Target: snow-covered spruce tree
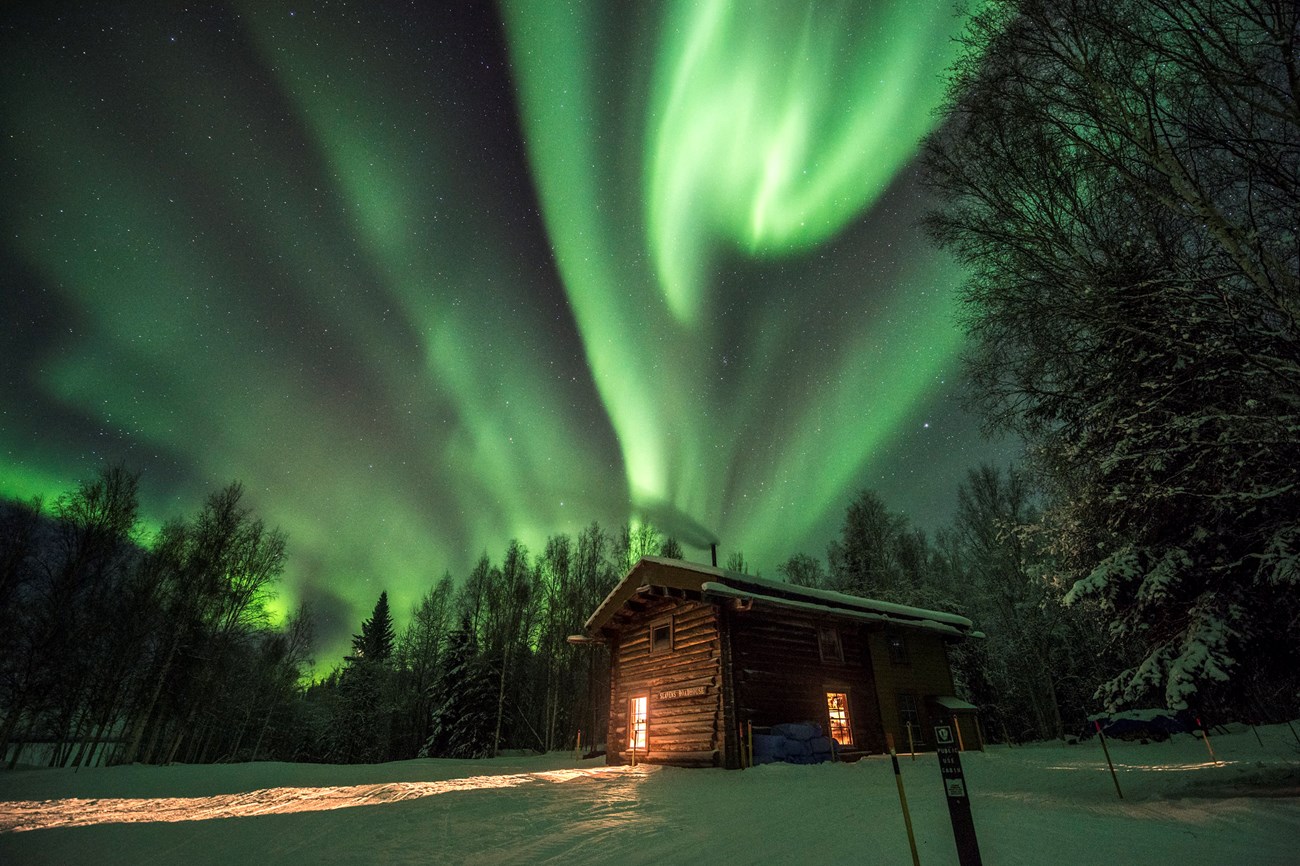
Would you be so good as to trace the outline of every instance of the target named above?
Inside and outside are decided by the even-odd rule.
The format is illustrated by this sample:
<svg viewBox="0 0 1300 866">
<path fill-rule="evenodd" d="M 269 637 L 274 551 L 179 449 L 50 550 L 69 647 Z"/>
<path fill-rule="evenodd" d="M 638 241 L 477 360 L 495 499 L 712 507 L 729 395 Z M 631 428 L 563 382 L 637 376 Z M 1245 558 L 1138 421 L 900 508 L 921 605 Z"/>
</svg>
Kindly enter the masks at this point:
<svg viewBox="0 0 1300 866">
<path fill-rule="evenodd" d="M 497 682 L 480 652 L 468 615 L 464 615 L 459 626 L 448 638 L 440 672 L 431 692 L 431 734 L 420 754 L 425 757 L 478 758 L 488 756 L 492 753 L 497 711 Z"/>
<path fill-rule="evenodd" d="M 1069 597 L 1098 599 L 1110 613 L 1114 636 L 1141 644 L 1142 660 L 1105 683 L 1100 692 L 1111 705 L 1156 701 L 1175 707 L 1215 701 L 1243 713 L 1294 711 L 1297 692 L 1300 558 L 1300 279 L 1296 229 L 1300 222 L 1300 88 L 1296 4 L 1251 0 L 1003 0 L 985 5 L 965 36 L 966 53 L 953 72 L 945 119 L 926 145 L 927 174 L 943 205 L 928 220 L 934 237 L 969 268 L 962 299 L 972 347 L 966 360 L 976 402 L 992 427 L 1019 431 L 1030 440 L 1057 504 L 1051 512 L 1061 563 L 1077 580 Z"/>
</svg>

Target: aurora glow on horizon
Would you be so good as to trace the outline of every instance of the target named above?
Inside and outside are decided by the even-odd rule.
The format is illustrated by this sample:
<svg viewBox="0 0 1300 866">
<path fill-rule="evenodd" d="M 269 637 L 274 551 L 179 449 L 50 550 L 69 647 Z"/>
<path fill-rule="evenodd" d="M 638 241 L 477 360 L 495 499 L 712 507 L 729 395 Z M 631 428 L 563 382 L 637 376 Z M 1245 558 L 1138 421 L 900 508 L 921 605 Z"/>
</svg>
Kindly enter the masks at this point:
<svg viewBox="0 0 1300 866">
<path fill-rule="evenodd" d="M 913 3 L 751 4 L 722 0 L 613 5 L 595 1 L 416 12 L 357 2 L 321 10 L 259 3 L 168 12 L 45 5 L 10 17 L 3 34 L 4 288 L 0 306 L 0 496 L 54 495 L 113 459 L 140 471 L 148 520 L 196 511 L 206 493 L 239 478 L 260 514 L 290 534 L 285 603 L 314 598 L 330 640 L 340 642 L 384 587 L 402 612 L 446 569 L 460 576 L 481 550 L 497 556 L 511 537 L 539 550 L 547 535 L 644 514 L 689 544 L 710 532 L 766 574 L 793 552 L 820 553 L 855 491 L 870 486 L 924 527 L 946 520 L 957 482 L 979 459 L 1005 459 L 955 407 L 954 271 L 914 227 L 923 204 L 913 168 L 918 138 L 930 129 L 958 24 L 944 2 L 922 15 Z"/>
</svg>

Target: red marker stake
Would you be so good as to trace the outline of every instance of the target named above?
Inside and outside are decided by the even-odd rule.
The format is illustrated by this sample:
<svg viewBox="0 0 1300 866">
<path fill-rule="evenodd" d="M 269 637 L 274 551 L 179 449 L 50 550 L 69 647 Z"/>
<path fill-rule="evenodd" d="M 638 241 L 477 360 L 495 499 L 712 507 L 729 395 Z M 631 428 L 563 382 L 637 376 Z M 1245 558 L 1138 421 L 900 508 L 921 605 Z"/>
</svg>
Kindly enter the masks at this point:
<svg viewBox="0 0 1300 866">
<path fill-rule="evenodd" d="M 1196 720 L 1202 732 L 1203 739 L 1207 747 L 1208 752 L 1212 762 L 1218 765 L 1219 763 L 1213 751 L 1208 731 L 1199 716 Z"/>
</svg>

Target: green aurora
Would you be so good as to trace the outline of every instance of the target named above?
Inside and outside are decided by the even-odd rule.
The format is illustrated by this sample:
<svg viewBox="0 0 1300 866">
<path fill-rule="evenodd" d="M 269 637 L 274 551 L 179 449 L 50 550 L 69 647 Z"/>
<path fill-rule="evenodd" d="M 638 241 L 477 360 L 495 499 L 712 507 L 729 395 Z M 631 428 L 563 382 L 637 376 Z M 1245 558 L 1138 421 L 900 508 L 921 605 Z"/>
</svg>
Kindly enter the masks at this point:
<svg viewBox="0 0 1300 866">
<path fill-rule="evenodd" d="M 714 536 L 767 574 L 794 551 L 820 553 L 855 490 L 869 485 L 925 527 L 942 522 L 964 469 L 999 452 L 955 406 L 954 267 L 927 247 L 914 223 L 924 204 L 913 170 L 918 138 L 930 129 L 959 22 L 940 3 L 922 13 L 910 3 L 504 3 L 501 7 L 398 15 L 380 3 L 311 10 L 257 3 L 161 13 L 50 7 L 6 15 L 2 98 L 6 187 L 0 338 L 7 344 L 0 381 L 0 495 L 51 497 L 110 460 L 141 470 L 148 525 L 195 510 L 209 491 L 240 478 L 260 514 L 289 533 L 291 557 L 281 607 L 313 599 L 335 650 L 384 587 L 402 612 L 446 569 L 460 575 L 483 549 L 497 556 L 511 537 L 539 550 L 548 534 L 645 516 L 696 546 Z"/>
</svg>

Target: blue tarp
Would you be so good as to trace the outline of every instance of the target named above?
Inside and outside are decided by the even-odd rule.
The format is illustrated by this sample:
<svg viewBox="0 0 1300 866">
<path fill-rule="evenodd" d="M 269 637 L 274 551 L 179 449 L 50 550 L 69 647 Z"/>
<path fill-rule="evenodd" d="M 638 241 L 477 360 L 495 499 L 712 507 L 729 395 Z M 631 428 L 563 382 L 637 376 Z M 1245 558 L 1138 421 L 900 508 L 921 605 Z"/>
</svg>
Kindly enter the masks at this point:
<svg viewBox="0 0 1300 866">
<path fill-rule="evenodd" d="M 820 725 L 809 723 L 786 723 L 776 725 L 771 728 L 772 734 L 799 741 L 808 741 L 823 734 Z"/>
<path fill-rule="evenodd" d="M 1125 711 L 1109 715 L 1103 714 L 1090 717 L 1082 736 L 1086 738 L 1095 734 L 1098 721 L 1106 736 L 1121 739 L 1149 738 L 1162 740 L 1175 733 L 1190 733 L 1196 725 L 1187 711 L 1175 711 L 1159 709 Z"/>
<path fill-rule="evenodd" d="M 832 740 L 824 736 L 820 725 L 813 723 L 788 723 L 773 726 L 769 734 L 754 733 L 753 738 L 753 756 L 755 765 L 778 762 L 801 764 L 814 764 L 829 760 L 832 755 Z"/>
</svg>

